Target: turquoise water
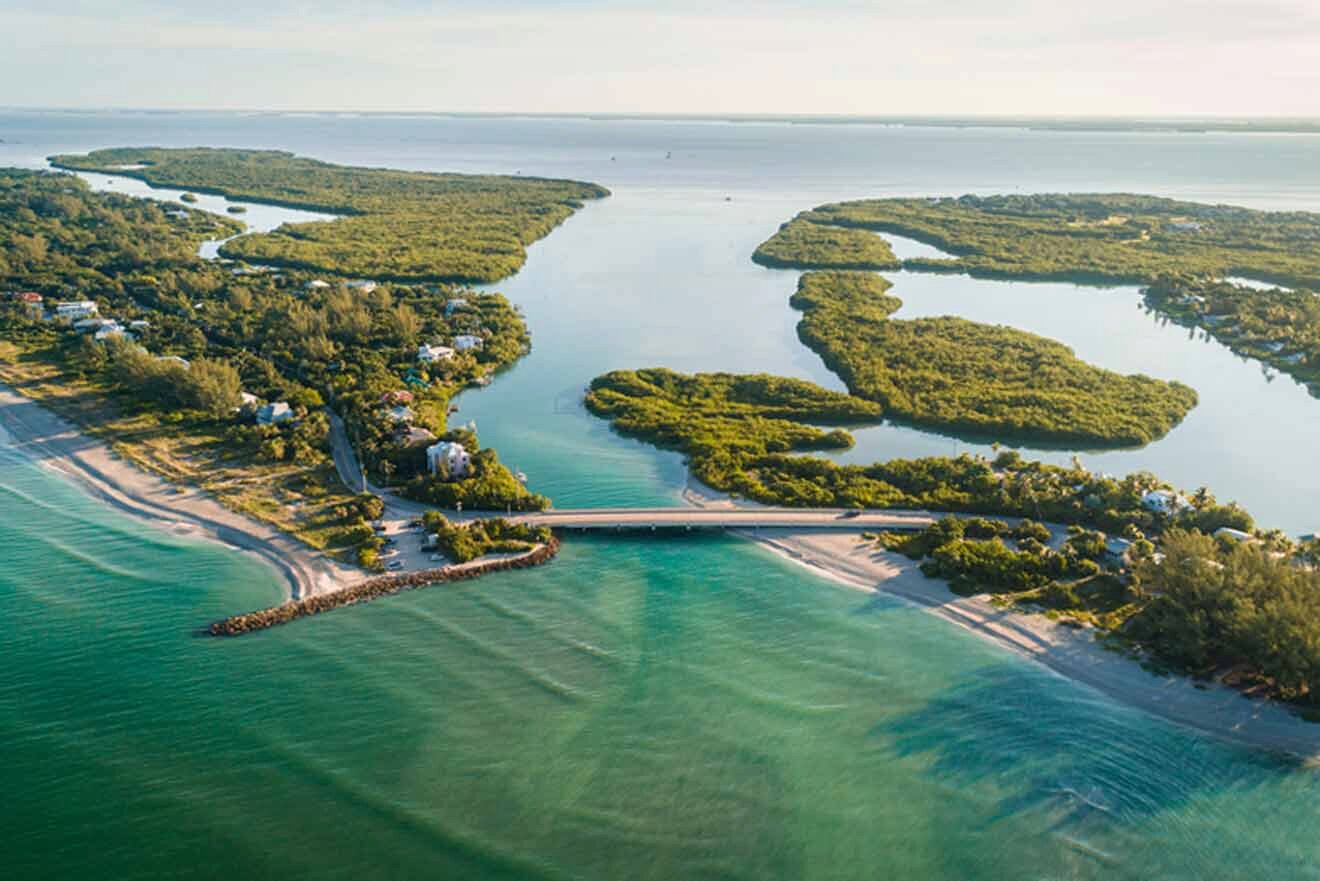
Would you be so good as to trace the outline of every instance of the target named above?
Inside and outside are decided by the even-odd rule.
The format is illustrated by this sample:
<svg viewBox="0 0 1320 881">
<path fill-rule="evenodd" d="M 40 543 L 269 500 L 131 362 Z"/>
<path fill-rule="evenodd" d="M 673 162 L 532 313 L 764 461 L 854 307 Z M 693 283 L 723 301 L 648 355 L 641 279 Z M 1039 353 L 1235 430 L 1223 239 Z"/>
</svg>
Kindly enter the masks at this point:
<svg viewBox="0 0 1320 881">
<path fill-rule="evenodd" d="M 1320 776 L 1284 761 L 1215 742 L 1116 705 L 913 608 L 840 588 L 735 539 L 571 540 L 552 566 L 409 594 L 230 642 L 199 639 L 194 629 L 217 616 L 266 604 L 281 594 L 268 569 L 233 551 L 178 539 L 121 518 L 0 444 L 0 758 L 6 771 L 0 809 L 0 862 L 9 878 L 519 878 L 1318 879 Z M 614 436 L 577 405 L 582 384 L 603 369 L 661 363 L 684 369 L 770 370 L 838 384 L 796 340 L 788 298 L 797 276 L 751 265 L 750 249 L 792 212 L 825 199 L 889 192 L 1036 189 L 1140 189 L 1271 207 L 1320 207 L 1320 141 L 1304 138 L 1139 136 L 638 122 L 244 117 L 219 115 L 0 115 L 0 163 L 38 164 L 46 153 L 127 143 L 275 145 L 345 162 L 585 176 L 615 189 L 534 248 L 526 271 L 499 287 L 527 309 L 535 351 L 486 391 L 461 398 L 462 415 L 561 505 L 675 503 L 685 474 L 679 458 Z M 1274 497 L 1314 498 L 1314 469 L 1283 473 L 1311 450 L 1316 400 L 1270 395 L 1289 386 L 1143 314 L 1132 291 L 999 284 L 896 275 L 907 313 L 954 311 L 1050 333 L 1104 366 L 1197 378 L 1205 414 L 1145 451 L 1103 454 L 1120 471 L 1162 455 L 1218 490 L 1299 529 L 1305 509 Z M 966 443 L 889 426 L 863 431 L 857 454 L 893 455 Z M 1247 395 L 1237 427 L 1216 388 Z M 1227 455 L 1236 443 L 1268 451 L 1262 458 Z"/>
</svg>

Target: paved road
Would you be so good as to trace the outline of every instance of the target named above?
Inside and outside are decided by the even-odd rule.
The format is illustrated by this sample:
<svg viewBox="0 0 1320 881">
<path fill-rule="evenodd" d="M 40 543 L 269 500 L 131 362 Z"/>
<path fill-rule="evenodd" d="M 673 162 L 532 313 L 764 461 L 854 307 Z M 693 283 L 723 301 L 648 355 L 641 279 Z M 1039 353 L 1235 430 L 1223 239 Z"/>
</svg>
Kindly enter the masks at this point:
<svg viewBox="0 0 1320 881">
<path fill-rule="evenodd" d="M 924 528 L 934 522 L 930 516 L 912 512 L 866 511 L 851 517 L 843 509 L 806 509 L 766 507 L 734 509 L 676 508 L 637 508 L 569 509 L 514 515 L 510 520 L 531 525 L 572 530 L 630 530 L 714 528 L 718 529 L 801 528 L 862 531 Z"/>
<path fill-rule="evenodd" d="M 356 493 L 368 491 L 364 472 L 348 438 L 343 420 L 332 409 L 326 408 L 330 426 L 330 440 L 332 453 L 335 465 L 341 480 L 349 489 Z"/>
</svg>

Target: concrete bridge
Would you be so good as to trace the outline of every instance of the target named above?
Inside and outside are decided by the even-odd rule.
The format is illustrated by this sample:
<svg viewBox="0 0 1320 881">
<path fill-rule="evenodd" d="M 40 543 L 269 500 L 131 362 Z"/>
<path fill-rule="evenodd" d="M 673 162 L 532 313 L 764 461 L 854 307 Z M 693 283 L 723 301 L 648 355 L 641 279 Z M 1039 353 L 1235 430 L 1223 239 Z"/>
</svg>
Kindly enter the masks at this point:
<svg viewBox="0 0 1320 881">
<path fill-rule="evenodd" d="M 782 529 L 824 529 L 860 532 L 875 531 L 919 531 L 934 522 L 932 517 L 917 512 L 867 511 L 854 512 L 846 509 L 814 509 L 769 507 L 743 508 L 673 508 L 554 509 L 542 512 L 514 515 L 508 519 L 514 522 L 572 531 L 690 531 L 700 529 L 737 530 Z"/>
</svg>

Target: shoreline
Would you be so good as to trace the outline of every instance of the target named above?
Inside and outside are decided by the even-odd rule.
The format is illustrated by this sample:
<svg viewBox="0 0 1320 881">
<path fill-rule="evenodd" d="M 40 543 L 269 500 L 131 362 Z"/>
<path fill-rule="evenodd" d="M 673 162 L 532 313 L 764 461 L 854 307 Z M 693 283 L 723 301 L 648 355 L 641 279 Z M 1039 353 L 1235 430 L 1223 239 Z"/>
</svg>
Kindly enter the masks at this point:
<svg viewBox="0 0 1320 881">
<path fill-rule="evenodd" d="M 1234 744 L 1291 756 L 1312 764 L 1320 763 L 1320 724 L 1307 722 L 1276 701 L 1248 697 L 1220 682 L 1200 682 L 1178 674 L 1158 674 L 1145 669 L 1136 658 L 1108 649 L 1094 640 L 1095 628 L 1065 626 L 1041 614 L 996 607 L 982 597 L 963 597 L 953 593 L 943 581 L 924 577 L 915 561 L 878 549 L 858 535 L 828 531 L 769 529 L 760 531 L 730 530 L 769 552 L 824 579 L 859 592 L 886 594 L 964 629 L 1063 678 L 1092 688 L 1123 706 Z M 682 495 L 685 503 L 699 507 L 736 507 L 740 505 L 690 479 Z"/>
<path fill-rule="evenodd" d="M 0 382 L 0 429 L 7 437 L 5 441 L 37 463 L 67 479 L 89 495 L 126 514 L 172 534 L 202 539 L 252 554 L 272 569 L 287 586 L 284 598 L 296 600 L 340 590 L 364 578 L 364 573 L 339 563 L 307 547 L 276 528 L 227 509 L 200 489 L 172 483 L 122 460 L 109 445 L 83 432 L 79 427 Z"/>
</svg>

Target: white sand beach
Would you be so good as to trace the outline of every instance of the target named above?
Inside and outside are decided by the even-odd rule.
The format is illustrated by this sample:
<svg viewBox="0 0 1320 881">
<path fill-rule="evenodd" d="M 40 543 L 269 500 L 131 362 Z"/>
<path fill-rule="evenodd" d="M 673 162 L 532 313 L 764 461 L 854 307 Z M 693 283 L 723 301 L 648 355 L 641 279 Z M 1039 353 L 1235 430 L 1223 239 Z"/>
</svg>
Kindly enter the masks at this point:
<svg viewBox="0 0 1320 881">
<path fill-rule="evenodd" d="M 770 529 L 737 533 L 818 575 L 854 589 L 883 592 L 901 598 L 1022 656 L 1038 662 L 1059 675 L 1092 687 L 1118 702 L 1231 742 L 1320 762 L 1320 725 L 1306 721 L 1278 702 L 1247 698 L 1239 691 L 1218 683 L 1198 683 L 1184 676 L 1152 674 L 1135 659 L 1108 649 L 1096 641 L 1096 630 L 1059 624 L 1044 615 L 994 607 L 985 597 L 959 597 L 941 580 L 925 578 L 914 561 L 879 549 L 858 535 L 825 530 L 798 531 Z M 683 496 L 689 503 L 701 506 L 727 506 L 735 503 L 693 482 Z"/>
<path fill-rule="evenodd" d="M 212 540 L 252 553 L 276 569 L 288 584 L 293 599 L 339 589 L 363 578 L 363 572 L 336 562 L 269 525 L 231 511 L 199 489 L 172 484 L 123 461 L 107 445 L 82 433 L 75 425 L 7 387 L 0 384 L 0 423 L 11 444 L 43 465 L 67 477 L 94 496 L 127 513 L 170 532 Z"/>
</svg>

